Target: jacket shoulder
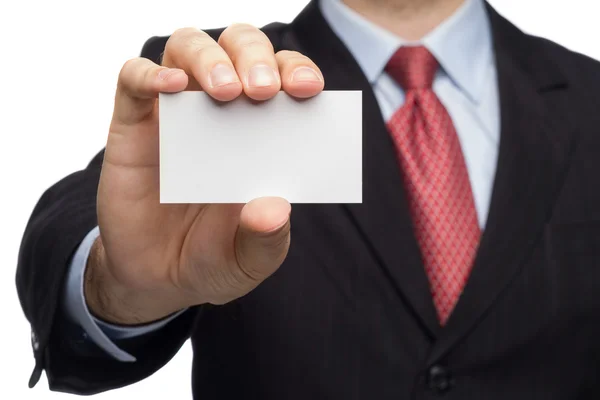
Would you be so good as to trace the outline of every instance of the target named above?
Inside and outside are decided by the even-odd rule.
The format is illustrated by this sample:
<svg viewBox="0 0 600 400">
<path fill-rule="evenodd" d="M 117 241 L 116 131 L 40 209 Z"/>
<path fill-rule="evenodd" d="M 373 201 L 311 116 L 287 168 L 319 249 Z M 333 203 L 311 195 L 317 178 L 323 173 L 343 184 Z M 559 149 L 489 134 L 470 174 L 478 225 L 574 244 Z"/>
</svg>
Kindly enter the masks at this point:
<svg viewBox="0 0 600 400">
<path fill-rule="evenodd" d="M 547 59 L 555 64 L 566 78 L 570 86 L 576 89 L 581 88 L 588 90 L 592 87 L 600 87 L 600 61 L 586 55 L 570 49 L 548 39 L 534 36 L 530 36 L 533 42 L 538 47 L 547 55 Z"/>
<path fill-rule="evenodd" d="M 141 56 L 150 60 L 158 64 L 160 63 L 166 44 L 170 36 L 155 36 L 148 39 L 142 47 Z M 287 24 L 275 22 L 260 28 L 267 36 L 276 50 L 280 47 L 281 38 L 285 29 L 289 26 Z M 216 29 L 203 30 L 215 40 L 218 40 L 219 36 L 226 28 L 220 28 Z"/>
</svg>

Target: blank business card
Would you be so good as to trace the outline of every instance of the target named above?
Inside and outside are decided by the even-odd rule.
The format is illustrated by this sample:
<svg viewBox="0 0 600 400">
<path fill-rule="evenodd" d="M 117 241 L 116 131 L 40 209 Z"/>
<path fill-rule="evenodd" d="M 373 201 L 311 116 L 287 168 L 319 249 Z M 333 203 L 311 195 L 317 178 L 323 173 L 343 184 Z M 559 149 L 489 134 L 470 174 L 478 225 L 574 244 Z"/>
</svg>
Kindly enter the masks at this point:
<svg viewBox="0 0 600 400">
<path fill-rule="evenodd" d="M 160 137 L 160 203 L 244 203 L 258 197 L 269 196 L 283 197 L 291 203 L 362 203 L 362 91 L 325 91 L 311 99 L 298 100 L 282 92 L 267 102 L 255 102 L 243 96 L 231 102 L 216 102 L 205 93 L 188 91 L 175 94 L 160 94 L 159 99 Z"/>
</svg>

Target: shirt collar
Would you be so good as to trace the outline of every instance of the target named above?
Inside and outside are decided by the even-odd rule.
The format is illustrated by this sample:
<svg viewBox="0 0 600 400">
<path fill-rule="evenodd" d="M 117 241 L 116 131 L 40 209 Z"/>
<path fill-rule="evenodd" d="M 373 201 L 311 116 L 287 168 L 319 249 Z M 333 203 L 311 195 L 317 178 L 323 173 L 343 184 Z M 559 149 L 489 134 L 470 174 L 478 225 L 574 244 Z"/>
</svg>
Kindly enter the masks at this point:
<svg viewBox="0 0 600 400">
<path fill-rule="evenodd" d="M 483 0 L 466 0 L 456 12 L 418 42 L 409 42 L 374 24 L 347 6 L 340 0 L 319 0 L 321 11 L 334 32 L 338 35 L 359 64 L 370 83 L 374 84 L 382 74 L 388 61 L 398 48 L 404 45 L 424 45 L 436 58 L 440 64 L 442 72 L 446 73 L 458 88 L 465 92 L 472 101 L 478 103 L 482 91 L 487 67 L 492 59 L 492 50 L 491 29 Z"/>
</svg>

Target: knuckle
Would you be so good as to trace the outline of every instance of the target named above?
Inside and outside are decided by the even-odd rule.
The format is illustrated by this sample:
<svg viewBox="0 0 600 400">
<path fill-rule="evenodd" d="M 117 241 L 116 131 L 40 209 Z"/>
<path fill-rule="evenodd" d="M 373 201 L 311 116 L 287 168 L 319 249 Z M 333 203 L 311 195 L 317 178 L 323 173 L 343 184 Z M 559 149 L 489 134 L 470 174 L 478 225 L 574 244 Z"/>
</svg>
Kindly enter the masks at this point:
<svg viewBox="0 0 600 400">
<path fill-rule="evenodd" d="M 235 47 L 250 47 L 255 45 L 266 46 L 272 50 L 273 50 L 272 44 L 265 34 L 257 28 L 249 24 L 240 23 L 236 23 L 225 29 L 220 36 L 218 41 L 220 45 L 231 45 Z"/>
<path fill-rule="evenodd" d="M 273 50 L 271 43 L 267 40 L 262 40 L 259 38 L 253 37 L 255 38 L 243 38 L 238 41 L 229 52 L 231 60 L 235 63 L 241 59 L 256 60 L 254 59 L 260 58 L 267 62 L 272 58 L 274 63 Z"/>
<path fill-rule="evenodd" d="M 230 36 L 234 36 L 235 29 L 236 24 L 233 24 L 224 29 L 219 36 L 218 41 L 219 45 L 223 45 L 222 44 L 227 42 L 230 40 Z"/>
<path fill-rule="evenodd" d="M 211 303 L 220 304 L 226 303 L 246 293 L 259 283 L 250 282 L 238 271 L 233 267 L 221 269 L 217 271 L 209 271 L 210 279 L 204 279 L 202 285 L 208 286 L 208 292 L 212 294 Z"/>
<path fill-rule="evenodd" d="M 231 279 L 229 283 L 234 286 L 242 287 L 248 285 L 248 283 L 256 285 L 266 278 L 263 273 L 255 268 L 251 267 L 251 264 L 244 258 L 243 254 L 238 254 L 238 265 L 234 267 L 230 274 L 228 274 Z"/>
<path fill-rule="evenodd" d="M 253 39 L 249 39 L 245 40 L 240 40 L 236 47 L 238 54 L 243 55 L 254 54 L 263 55 L 266 49 L 268 51 L 273 49 L 270 46 L 270 42 L 254 38 Z"/>
<path fill-rule="evenodd" d="M 173 32 L 169 38 L 168 39 L 165 46 L 165 52 L 171 52 L 175 46 L 176 47 L 182 40 L 182 38 L 186 37 L 191 33 L 189 33 L 192 28 L 180 28 Z"/>
<path fill-rule="evenodd" d="M 219 56 L 219 48 L 216 46 L 209 45 L 207 46 L 194 46 L 190 49 L 193 53 L 195 59 L 196 59 L 200 62 L 204 62 L 209 60 L 213 60 Z"/>
<path fill-rule="evenodd" d="M 121 69 L 121 73 L 126 73 L 136 68 L 139 62 L 139 58 L 136 57 L 128 60 L 124 63 Z"/>
<path fill-rule="evenodd" d="M 118 87 L 127 90 L 132 90 L 136 91 L 145 88 L 152 84 L 154 77 L 161 68 L 149 62 L 145 58 L 137 57 L 129 60 L 125 62 L 119 74 Z"/>
<path fill-rule="evenodd" d="M 230 28 L 234 30 L 259 30 L 256 27 L 248 23 L 233 23 L 227 28 Z"/>
<path fill-rule="evenodd" d="M 126 61 L 123 65 L 120 71 L 118 81 L 124 83 L 130 80 L 133 75 L 139 67 L 141 61 L 139 57 L 133 58 Z"/>
<path fill-rule="evenodd" d="M 211 45 L 211 40 L 208 40 L 208 39 L 207 35 L 199 34 L 193 34 L 195 35 L 190 35 L 185 38 L 184 43 L 185 47 L 194 49 L 203 48 Z"/>
<path fill-rule="evenodd" d="M 257 284 L 265 279 L 264 273 L 252 266 L 252 262 L 248 257 L 248 253 L 237 246 L 235 247 L 235 255 L 236 263 L 232 266 L 229 274 L 227 274 L 232 280 L 229 284 L 247 285 L 248 283 Z"/>
<path fill-rule="evenodd" d="M 226 41 L 244 32 L 250 31 L 257 30 L 257 28 L 249 24 L 245 23 L 233 23 L 223 30 L 218 40 L 224 40 Z"/>
<path fill-rule="evenodd" d="M 167 41 L 165 48 L 165 53 L 170 55 L 180 52 L 184 49 L 200 45 L 206 41 L 207 33 L 192 27 L 187 27 L 185 28 L 180 28 L 173 33 Z"/>
<path fill-rule="evenodd" d="M 140 82 L 146 85 L 153 81 L 153 80 L 158 73 L 159 69 L 160 68 L 146 68 L 142 76 L 140 76 Z"/>
<path fill-rule="evenodd" d="M 190 53 L 195 56 L 200 56 L 204 57 L 214 53 L 219 48 L 210 42 L 207 42 L 204 38 L 198 37 L 192 37 L 186 44 L 186 51 Z"/>
<path fill-rule="evenodd" d="M 193 27 L 183 27 L 185 28 L 180 28 L 175 31 L 171 36 L 169 39 L 174 41 L 187 38 L 188 37 L 197 35 L 202 33 L 203 32 L 198 29 Z"/>
</svg>

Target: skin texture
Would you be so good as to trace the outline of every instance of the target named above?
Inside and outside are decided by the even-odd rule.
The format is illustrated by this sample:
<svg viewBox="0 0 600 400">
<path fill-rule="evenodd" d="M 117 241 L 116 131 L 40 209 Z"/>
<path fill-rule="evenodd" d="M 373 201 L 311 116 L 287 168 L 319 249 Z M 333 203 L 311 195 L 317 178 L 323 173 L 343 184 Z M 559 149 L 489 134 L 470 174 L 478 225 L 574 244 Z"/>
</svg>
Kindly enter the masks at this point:
<svg viewBox="0 0 600 400">
<path fill-rule="evenodd" d="M 162 66 L 157 65 L 146 59 L 136 58 L 125 63 L 119 76 L 113 116 L 108 137 L 98 192 L 98 221 L 101 235 L 93 247 L 86 271 L 85 294 L 90 311 L 106 321 L 125 325 L 149 322 L 190 306 L 207 303 L 223 304 L 247 294 L 279 268 L 287 254 L 290 242 L 290 204 L 282 198 L 258 198 L 247 204 L 159 204 L 158 128 L 157 97 L 160 92 L 171 93 L 186 90 L 203 90 L 219 101 L 230 101 L 243 94 L 258 101 L 268 100 L 281 90 L 294 97 L 305 98 L 318 95 L 324 87 L 323 75 L 311 60 L 297 52 L 281 51 L 275 54 L 271 43 L 261 31 L 251 25 L 237 24 L 227 28 L 216 42 L 205 33 L 193 28 L 180 29 L 173 34 L 167 43 Z M 453 13 L 465 0 L 344 0 L 346 4 L 376 24 L 408 40 L 418 40 Z"/>
<path fill-rule="evenodd" d="M 159 92 L 178 92 L 186 89 L 201 89 L 220 101 L 230 101 L 243 94 L 260 101 L 270 99 L 281 89 L 293 96 L 303 98 L 321 93 L 324 83 L 321 73 L 311 60 L 295 52 L 284 51 L 274 54 L 272 45 L 258 28 L 238 23 L 226 29 L 217 43 L 204 32 L 191 28 L 177 30 L 167 43 L 162 67 L 142 58 L 130 60 L 123 67 L 118 81 L 113 118 L 110 127 L 98 193 L 98 219 L 101 235 L 94 245 L 86 273 L 85 294 L 91 312 L 108 321 L 123 324 L 143 323 L 163 317 L 184 307 L 205 303 L 222 304 L 248 293 L 277 269 L 286 257 L 290 238 L 290 204 L 282 198 L 259 198 L 247 204 L 213 204 L 167 205 L 159 203 L 159 172 L 157 96 Z"/>
</svg>

